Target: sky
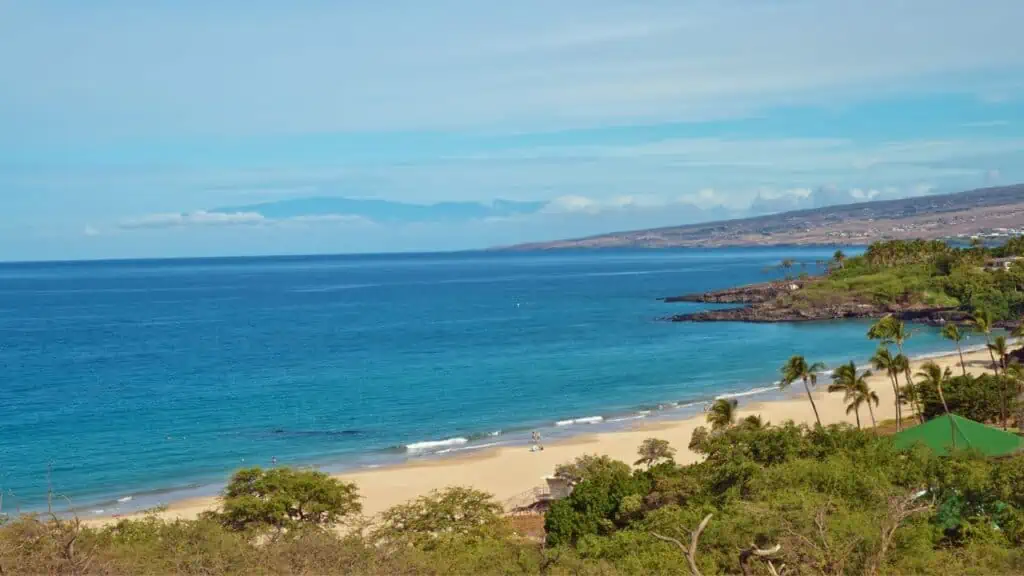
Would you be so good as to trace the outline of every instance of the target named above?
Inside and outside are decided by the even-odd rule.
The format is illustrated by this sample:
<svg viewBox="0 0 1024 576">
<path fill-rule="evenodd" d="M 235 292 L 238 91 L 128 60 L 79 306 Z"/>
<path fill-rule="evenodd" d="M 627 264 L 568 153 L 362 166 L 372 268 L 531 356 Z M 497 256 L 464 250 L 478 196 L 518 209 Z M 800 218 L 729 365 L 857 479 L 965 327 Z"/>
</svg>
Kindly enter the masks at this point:
<svg viewBox="0 0 1024 576">
<path fill-rule="evenodd" d="M 1019 0 L 655 0 L 381 1 L 0 0 L 0 260 L 73 259 L 457 250 L 720 219 L 866 200 L 935 194 L 1024 181 L 1024 3 Z"/>
</svg>

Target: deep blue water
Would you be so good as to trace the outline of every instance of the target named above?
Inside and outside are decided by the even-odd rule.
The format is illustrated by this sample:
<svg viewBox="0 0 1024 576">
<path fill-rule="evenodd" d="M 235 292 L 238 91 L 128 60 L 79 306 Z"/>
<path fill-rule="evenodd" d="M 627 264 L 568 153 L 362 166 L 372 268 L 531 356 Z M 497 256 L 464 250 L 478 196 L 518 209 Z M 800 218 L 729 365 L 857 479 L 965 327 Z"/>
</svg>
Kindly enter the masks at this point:
<svg viewBox="0 0 1024 576">
<path fill-rule="evenodd" d="M 556 421 L 600 415 L 607 419 L 668 402 L 688 402 L 771 385 L 782 362 L 793 353 L 832 363 L 869 356 L 874 345 L 863 337 L 867 325 L 855 321 L 797 325 L 671 324 L 656 318 L 699 305 L 660 303 L 658 297 L 765 280 L 774 274 L 764 270 L 788 256 L 809 264 L 828 258 L 832 250 L 787 248 L 656 251 L 430 255 L 24 264 L 0 265 L 0 484 L 7 508 L 38 508 L 45 500 L 48 467 L 55 490 L 81 506 L 110 506 L 111 499 L 178 488 L 216 484 L 239 466 L 268 463 L 361 466 L 422 455 L 406 445 L 461 437 L 472 441 L 445 449 L 515 441 L 523 431 L 544 427 L 547 437 L 588 428 L 588 424 L 554 427 Z M 911 339 L 911 353 L 947 348 L 927 329 Z"/>
</svg>

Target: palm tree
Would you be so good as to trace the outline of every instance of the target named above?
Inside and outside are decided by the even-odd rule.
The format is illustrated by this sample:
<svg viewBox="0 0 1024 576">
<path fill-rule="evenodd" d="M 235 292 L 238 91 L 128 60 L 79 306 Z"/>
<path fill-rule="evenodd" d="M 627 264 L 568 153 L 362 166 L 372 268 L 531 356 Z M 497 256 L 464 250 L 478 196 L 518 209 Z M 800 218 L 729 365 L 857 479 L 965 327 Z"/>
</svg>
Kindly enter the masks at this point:
<svg viewBox="0 0 1024 576">
<path fill-rule="evenodd" d="M 825 369 L 825 364 L 818 362 L 809 365 L 804 357 L 799 355 L 794 355 L 784 364 L 781 370 L 782 374 L 782 379 L 779 386 L 781 390 L 785 390 L 794 382 L 798 380 L 802 381 L 809 400 L 815 415 L 818 426 L 821 426 L 820 416 L 809 387 L 815 385 L 817 381 L 817 372 L 821 371 Z"/>
<path fill-rule="evenodd" d="M 1001 370 L 1005 370 L 1006 366 L 1006 359 L 1009 353 L 1007 342 L 1005 336 L 998 336 L 994 338 L 992 343 L 987 346 L 990 352 L 996 359 L 996 364 Z"/>
<path fill-rule="evenodd" d="M 761 416 L 759 414 L 755 415 L 749 415 L 743 419 L 742 423 L 746 426 L 753 429 L 758 430 L 763 428 L 765 424 Z"/>
<path fill-rule="evenodd" d="M 880 345 L 871 359 L 872 366 L 877 370 L 883 370 L 889 375 L 891 383 L 893 387 L 897 430 L 902 430 L 902 425 L 899 384 L 897 377 L 899 364 L 886 346 Z"/>
<path fill-rule="evenodd" d="M 944 397 L 943 384 L 949 381 L 951 377 L 951 370 L 947 367 L 944 371 L 939 365 L 933 361 L 928 361 L 921 366 L 917 374 L 919 384 L 936 389 L 946 414 L 949 416 L 950 412 Z"/>
<path fill-rule="evenodd" d="M 877 406 L 881 403 L 877 393 L 872 390 L 865 380 L 861 380 L 858 384 L 853 399 L 853 403 L 847 407 L 847 414 L 853 405 L 854 409 L 858 409 L 859 405 L 863 403 L 867 405 L 873 428 L 877 426 L 873 412 L 872 403 Z M 865 376 L 869 374 L 865 372 Z"/>
<path fill-rule="evenodd" d="M 948 367 L 942 370 L 938 364 L 933 361 L 928 361 L 922 365 L 917 374 L 919 380 L 919 384 L 930 387 L 934 387 L 937 391 L 947 417 L 950 417 L 950 412 L 944 397 L 943 384 L 949 380 L 951 376 L 951 372 Z M 955 421 L 950 418 L 950 424 L 952 440 L 952 447 L 956 447 Z"/>
<path fill-rule="evenodd" d="M 923 423 L 923 410 L 919 405 L 919 399 L 913 386 L 910 369 L 910 362 L 908 357 L 901 353 L 895 356 L 893 360 L 895 370 L 899 373 L 904 374 L 906 385 L 903 389 L 903 397 L 910 405 L 912 410 L 912 414 L 918 418 L 919 423 Z"/>
<path fill-rule="evenodd" d="M 871 375 L 870 371 L 858 375 L 855 363 L 851 360 L 849 363 L 839 366 L 832 375 L 832 383 L 828 388 L 828 392 L 843 392 L 845 401 L 853 401 L 847 407 L 847 414 L 854 412 L 858 429 L 862 428 L 859 413 L 859 406 L 869 400 L 860 394 L 862 388 L 867 388 L 871 393 L 865 378 Z M 872 413 L 872 422 L 874 427 L 874 419 Z"/>
<path fill-rule="evenodd" d="M 947 339 L 955 342 L 959 357 L 963 375 L 967 375 L 965 362 L 963 356 L 961 342 L 964 336 L 960 331 L 957 325 L 952 323 L 947 323 L 942 330 L 942 336 Z"/>
<path fill-rule="evenodd" d="M 975 312 L 973 317 L 974 331 L 984 334 L 986 340 L 986 344 L 989 351 L 994 372 L 998 375 L 998 368 L 992 347 L 991 332 L 993 322 L 991 314 L 987 309 L 980 309 Z"/>
<path fill-rule="evenodd" d="M 1006 376 L 1006 359 L 1009 352 L 1005 336 L 997 336 L 988 346 L 989 352 L 994 358 L 998 358 L 998 362 L 994 360 L 995 365 L 1003 370 L 1003 376 L 1002 380 L 1003 386 L 1003 391 L 1001 403 L 1001 415 L 1004 431 L 1007 426 L 1006 402 L 1007 394 L 1006 386 L 1008 378 Z"/>
<path fill-rule="evenodd" d="M 910 370 L 910 362 L 904 354 L 903 348 L 904 344 L 913 335 L 912 331 L 907 330 L 905 323 L 888 314 L 869 329 L 869 338 L 880 339 L 886 344 L 893 344 L 897 345 L 899 370 L 903 374 L 908 387 L 907 397 L 911 404 L 912 409 L 920 415 L 921 411 L 917 404 L 916 397 L 911 387 L 912 381 Z M 918 419 L 923 423 L 923 418 Z"/>
<path fill-rule="evenodd" d="M 708 422 L 712 425 L 712 430 L 717 430 L 730 427 L 735 423 L 736 417 L 736 410 L 739 402 L 733 398 L 720 398 L 715 401 L 708 411 L 706 418 Z"/>
<path fill-rule="evenodd" d="M 1004 369 L 1004 375 L 1010 379 L 1015 383 L 1017 404 L 1018 411 L 1016 416 L 1019 434 L 1024 435 L 1024 368 L 1018 360 L 1014 359 L 1008 363 Z"/>
</svg>

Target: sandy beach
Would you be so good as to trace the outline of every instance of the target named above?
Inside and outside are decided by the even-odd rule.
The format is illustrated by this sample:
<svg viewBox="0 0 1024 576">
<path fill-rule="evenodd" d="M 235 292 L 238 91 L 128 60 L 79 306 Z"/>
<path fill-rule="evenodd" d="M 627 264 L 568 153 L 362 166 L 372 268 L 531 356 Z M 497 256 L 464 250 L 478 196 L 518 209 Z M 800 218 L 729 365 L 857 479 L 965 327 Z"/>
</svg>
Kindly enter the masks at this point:
<svg viewBox="0 0 1024 576">
<path fill-rule="evenodd" d="M 565 441 L 545 445 L 544 451 L 532 452 L 524 445 L 485 450 L 469 455 L 435 459 L 389 467 L 341 474 L 337 477 L 357 484 L 362 495 L 365 515 L 372 516 L 392 506 L 444 487 L 458 485 L 468 486 L 489 492 L 500 502 L 514 501 L 534 488 L 544 485 L 544 477 L 552 473 L 556 465 L 570 461 L 583 454 L 601 454 L 632 463 L 637 457 L 637 448 L 644 439 L 654 437 L 668 440 L 677 451 L 676 461 L 683 464 L 697 461 L 699 456 L 687 449 L 693 430 L 705 423 L 704 414 L 687 419 L 673 420 L 639 421 L 630 430 L 577 436 Z M 795 383 L 789 399 L 765 402 L 739 400 L 739 418 L 758 413 L 766 422 L 779 423 L 789 420 L 799 423 L 813 423 L 814 415 L 800 383 Z M 846 414 L 842 394 L 825 393 L 829 378 L 821 377 L 814 395 L 822 421 L 826 425 L 841 422 L 855 423 L 854 416 Z M 217 498 L 210 497 L 174 502 L 159 516 L 168 519 L 189 519 L 217 506 Z M 895 418 L 892 386 L 887 376 L 877 374 L 868 379 L 881 400 L 874 409 L 876 421 Z M 990 359 L 987 351 L 973 351 L 964 355 L 969 373 L 979 374 L 989 369 Z M 916 372 L 922 363 L 931 360 L 960 374 L 959 356 L 954 351 L 946 356 L 917 359 L 912 362 L 912 371 Z M 89 518 L 88 523 L 99 524 L 113 522 L 114 518 Z M 872 423 L 865 408 L 861 415 L 861 424 L 867 428 Z"/>
</svg>

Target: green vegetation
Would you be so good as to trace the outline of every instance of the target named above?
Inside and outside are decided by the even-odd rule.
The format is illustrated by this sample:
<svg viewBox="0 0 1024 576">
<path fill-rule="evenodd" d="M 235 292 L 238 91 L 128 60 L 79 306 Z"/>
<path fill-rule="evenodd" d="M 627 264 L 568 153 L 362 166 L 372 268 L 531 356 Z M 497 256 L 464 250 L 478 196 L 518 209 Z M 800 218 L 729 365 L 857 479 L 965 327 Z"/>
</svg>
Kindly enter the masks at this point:
<svg viewBox="0 0 1024 576">
<path fill-rule="evenodd" d="M 873 244 L 862 255 L 851 257 L 836 255 L 827 275 L 809 282 L 798 293 L 782 297 L 793 300 L 787 304 L 797 308 L 862 303 L 895 307 L 925 307 L 958 309 L 970 315 L 979 310 L 986 310 L 992 322 L 1017 319 L 1024 314 L 1024 263 L 1013 263 L 1008 270 L 1001 269 L 986 270 L 985 265 L 991 258 L 1024 256 L 1024 239 L 1015 238 L 998 248 L 955 248 L 941 241 L 886 241 Z"/>
<path fill-rule="evenodd" d="M 280 530 L 293 529 L 299 526 L 333 527 L 346 517 L 362 511 L 355 485 L 342 482 L 320 472 L 287 468 L 275 468 L 267 471 L 257 467 L 238 471 L 224 491 L 222 511 L 208 514 L 208 519 L 218 522 L 231 529 L 238 531 L 266 528 Z"/>
<path fill-rule="evenodd" d="M 809 401 L 814 412 L 817 423 L 820 427 L 821 421 L 810 387 L 816 385 L 817 379 L 817 373 L 825 369 L 825 364 L 818 362 L 809 364 L 803 356 L 794 355 L 782 367 L 781 372 L 780 389 L 785 390 L 793 383 L 798 380 L 802 381 Z"/>
<path fill-rule="evenodd" d="M 712 431 L 730 427 L 735 424 L 738 401 L 735 399 L 720 398 L 715 401 L 708 410 L 706 417 L 707 422 L 712 425 Z"/>
</svg>

